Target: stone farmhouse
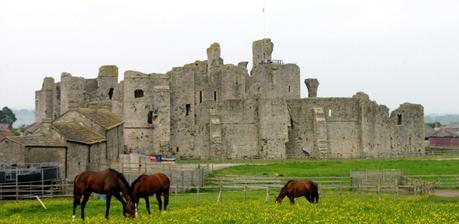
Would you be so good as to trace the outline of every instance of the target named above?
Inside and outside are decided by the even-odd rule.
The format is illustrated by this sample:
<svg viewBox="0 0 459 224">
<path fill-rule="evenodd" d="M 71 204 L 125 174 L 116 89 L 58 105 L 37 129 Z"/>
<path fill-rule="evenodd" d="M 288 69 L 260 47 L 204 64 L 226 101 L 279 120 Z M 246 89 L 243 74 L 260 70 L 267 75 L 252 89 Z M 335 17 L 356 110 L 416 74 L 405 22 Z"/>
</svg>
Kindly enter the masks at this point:
<svg viewBox="0 0 459 224">
<path fill-rule="evenodd" d="M 41 90 L 36 91 L 36 123 L 46 127 L 48 121 L 54 120 L 51 125 L 62 138 L 59 144 L 80 144 L 86 148 L 74 153 L 75 157 L 88 161 L 93 153 L 106 159 L 116 160 L 118 153 L 149 152 L 186 159 L 255 159 L 315 158 L 319 159 L 342 158 L 385 157 L 424 152 L 424 126 L 422 105 L 405 103 L 390 113 L 388 108 L 373 101 L 363 91 L 349 97 L 317 97 L 318 79 L 305 79 L 309 94 L 307 98 L 300 98 L 300 67 L 271 58 L 274 46 L 270 39 L 253 41 L 252 50 L 252 70 L 247 69 L 248 61 L 242 61 L 236 65 L 224 64 L 219 43 L 214 43 L 207 50 L 207 60 L 199 61 L 173 68 L 165 74 L 152 73 L 148 74 L 136 71 L 125 71 L 123 81 L 118 80 L 119 73 L 116 65 L 101 66 L 96 79 L 87 79 L 62 72 L 60 83 L 49 77 L 45 78 Z M 80 132 L 62 133 L 60 123 L 71 122 L 71 118 L 78 122 L 66 124 L 85 133 L 96 132 L 100 138 L 82 139 L 75 141 Z M 121 117 L 120 121 L 102 123 L 96 119 L 86 119 L 85 111 L 90 111 L 100 119 L 104 116 Z M 18 148 L 27 149 L 26 135 L 22 142 L 11 138 L 1 144 L 16 144 Z M 29 135 L 37 135 L 38 129 L 29 131 Z M 41 145 L 54 145 L 58 142 L 45 142 Z M 78 126 L 80 120 L 85 128 Z"/>
<path fill-rule="evenodd" d="M 112 161 L 119 159 L 119 155 L 123 148 L 123 121 L 121 117 L 109 111 L 102 109 L 94 109 L 82 108 L 77 110 L 72 109 L 67 111 L 52 122 L 48 119 L 42 119 L 40 123 L 36 126 L 34 132 L 25 136 L 8 136 L 4 139 L 0 141 L 0 163 L 13 164 L 45 163 L 56 164 L 60 166 L 60 177 L 72 178 L 83 171 L 90 169 L 98 169 L 101 165 L 106 166 Z"/>
</svg>

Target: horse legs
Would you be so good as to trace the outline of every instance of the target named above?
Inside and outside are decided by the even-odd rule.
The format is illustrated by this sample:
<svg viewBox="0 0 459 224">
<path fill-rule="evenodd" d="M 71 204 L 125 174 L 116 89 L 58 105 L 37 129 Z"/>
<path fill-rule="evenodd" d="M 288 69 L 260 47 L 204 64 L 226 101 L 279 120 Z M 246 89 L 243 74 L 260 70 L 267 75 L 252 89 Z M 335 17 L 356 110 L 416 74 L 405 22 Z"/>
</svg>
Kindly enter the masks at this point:
<svg viewBox="0 0 459 224">
<path fill-rule="evenodd" d="M 83 199 L 81 205 L 81 217 L 83 221 L 84 219 L 84 211 L 86 204 L 89 199 L 91 192 L 89 191 L 85 191 L 84 194 Z"/>
<path fill-rule="evenodd" d="M 294 205 L 295 204 L 294 199 L 294 197 L 292 197 L 288 196 L 289 199 L 291 204 Z"/>
<path fill-rule="evenodd" d="M 169 202 L 169 190 L 168 190 L 164 192 L 164 210 L 166 210 Z"/>
<path fill-rule="evenodd" d="M 126 216 L 126 203 L 120 195 L 119 193 L 116 193 L 112 195 L 114 196 L 114 197 L 121 202 L 123 209 L 123 216 L 127 217 Z"/>
<path fill-rule="evenodd" d="M 314 203 L 314 196 L 309 194 L 306 194 L 305 197 L 310 203 Z"/>
<path fill-rule="evenodd" d="M 81 195 L 74 195 L 73 210 L 72 218 L 72 222 L 74 222 L 75 218 L 76 206 L 77 208 L 78 204 L 80 204 Z"/>
<path fill-rule="evenodd" d="M 156 196 L 157 201 L 158 201 L 159 208 L 160 212 L 162 209 L 162 205 L 161 192 L 159 192 L 155 194 Z"/>
<path fill-rule="evenodd" d="M 150 212 L 149 197 L 147 195 L 145 198 L 146 206 L 148 213 L 148 214 L 152 214 Z"/>
<path fill-rule="evenodd" d="M 105 217 L 107 220 L 109 216 L 110 204 L 112 195 L 108 194 L 106 196 L 106 212 Z"/>
<path fill-rule="evenodd" d="M 319 199 L 319 194 L 317 193 L 315 193 L 315 203 L 318 203 Z"/>
</svg>

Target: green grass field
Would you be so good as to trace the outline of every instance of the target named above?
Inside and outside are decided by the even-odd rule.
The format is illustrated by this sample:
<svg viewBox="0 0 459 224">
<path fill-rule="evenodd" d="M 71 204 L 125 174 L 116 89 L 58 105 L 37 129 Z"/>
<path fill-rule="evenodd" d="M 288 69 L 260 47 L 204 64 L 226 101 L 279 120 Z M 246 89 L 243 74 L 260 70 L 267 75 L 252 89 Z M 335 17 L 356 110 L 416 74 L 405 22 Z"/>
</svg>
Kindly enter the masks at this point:
<svg viewBox="0 0 459 224">
<path fill-rule="evenodd" d="M 446 174 L 459 174 L 459 160 L 416 159 L 401 159 L 397 160 L 381 159 L 376 160 L 372 159 L 364 160 L 333 160 L 321 161 L 315 160 L 291 161 L 291 160 L 271 162 L 256 164 L 244 164 L 240 166 L 230 167 L 220 170 L 214 171 L 211 175 L 223 175 L 227 174 L 260 176 L 267 175 L 272 175 L 278 173 L 287 176 L 300 177 L 339 176 L 348 176 L 351 170 L 366 170 L 395 169 L 400 169 L 405 175 L 423 175 Z"/>
<path fill-rule="evenodd" d="M 286 199 L 281 205 L 273 203 L 276 192 L 272 192 L 269 203 L 264 202 L 264 192 L 258 191 L 256 192 L 248 192 L 248 199 L 244 201 L 242 192 L 224 192 L 220 203 L 216 203 L 217 193 L 204 193 L 198 196 L 190 193 L 171 197 L 170 210 L 160 213 L 156 209 L 158 205 L 152 204 L 153 214 L 148 216 L 142 200 L 140 206 L 139 217 L 135 219 L 127 219 L 121 216 L 121 207 L 118 202 L 112 201 L 111 217 L 109 221 L 104 220 L 105 202 L 93 199 L 88 202 L 86 212 L 87 218 L 85 223 L 308 223 L 397 223 L 459 223 L 459 198 L 441 198 L 430 196 L 408 196 L 365 194 L 360 194 L 353 192 L 346 192 L 342 195 L 335 192 L 322 192 L 319 204 L 308 204 L 304 198 L 298 198 L 296 204 L 292 207 Z M 0 202 L 0 223 L 71 223 L 71 209 L 72 203 L 70 199 L 49 199 L 44 200 L 49 209 L 44 210 L 37 201 Z M 79 218 L 76 223 L 82 223 Z"/>
</svg>

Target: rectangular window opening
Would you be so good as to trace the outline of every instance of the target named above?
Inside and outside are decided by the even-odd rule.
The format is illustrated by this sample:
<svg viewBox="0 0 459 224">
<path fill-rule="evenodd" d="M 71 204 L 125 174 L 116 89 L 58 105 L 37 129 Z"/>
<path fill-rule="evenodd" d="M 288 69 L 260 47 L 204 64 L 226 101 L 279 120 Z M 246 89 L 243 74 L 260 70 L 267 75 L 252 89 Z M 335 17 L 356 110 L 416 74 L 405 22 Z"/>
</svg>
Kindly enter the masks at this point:
<svg viewBox="0 0 459 224">
<path fill-rule="evenodd" d="M 191 105 L 190 104 L 186 104 L 186 115 L 184 116 L 188 116 L 190 114 L 191 110 Z"/>
<path fill-rule="evenodd" d="M 153 122 L 153 111 L 149 111 L 148 113 L 147 122 L 148 124 L 152 124 Z"/>
<path fill-rule="evenodd" d="M 202 103 L 202 91 L 200 91 L 199 94 L 199 103 Z"/>
</svg>

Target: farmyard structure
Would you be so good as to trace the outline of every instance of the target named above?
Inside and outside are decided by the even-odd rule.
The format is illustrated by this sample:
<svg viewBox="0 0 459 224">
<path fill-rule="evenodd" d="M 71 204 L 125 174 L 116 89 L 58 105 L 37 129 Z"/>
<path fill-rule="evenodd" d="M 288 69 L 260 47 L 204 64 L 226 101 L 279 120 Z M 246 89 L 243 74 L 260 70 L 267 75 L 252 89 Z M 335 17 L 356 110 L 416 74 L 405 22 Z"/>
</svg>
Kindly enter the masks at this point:
<svg viewBox="0 0 459 224">
<path fill-rule="evenodd" d="M 96 79 L 86 79 L 62 72 L 60 83 L 49 77 L 44 78 L 42 90 L 36 91 L 36 122 L 55 119 L 67 111 L 83 107 L 107 109 L 124 118 L 124 152 L 152 152 L 189 159 L 236 159 L 253 158 L 270 159 L 303 158 L 309 157 L 322 159 L 335 158 L 383 157 L 424 152 L 424 139 L 423 107 L 418 104 L 405 103 L 389 114 L 388 108 L 373 101 L 364 93 L 360 92 L 351 97 L 317 97 L 317 90 L 319 83 L 315 78 L 305 80 L 309 93 L 309 97 L 300 99 L 300 68 L 294 64 L 287 64 L 271 58 L 274 46 L 269 38 L 252 42 L 253 66 L 250 73 L 247 68 L 248 62 L 241 62 L 236 65 L 223 63 L 218 42 L 213 44 L 207 50 L 207 60 L 194 62 L 180 67 L 175 67 L 166 74 L 146 74 L 135 71 L 125 71 L 123 81 L 118 82 L 118 69 L 115 65 L 102 66 Z"/>
</svg>

